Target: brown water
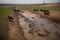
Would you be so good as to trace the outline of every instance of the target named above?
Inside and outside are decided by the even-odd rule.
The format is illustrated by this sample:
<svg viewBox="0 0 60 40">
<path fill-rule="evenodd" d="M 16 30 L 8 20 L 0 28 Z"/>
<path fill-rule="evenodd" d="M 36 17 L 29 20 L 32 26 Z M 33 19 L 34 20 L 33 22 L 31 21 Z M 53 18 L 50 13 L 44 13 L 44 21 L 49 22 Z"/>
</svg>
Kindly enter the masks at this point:
<svg viewBox="0 0 60 40">
<path fill-rule="evenodd" d="M 49 23 L 47 20 L 44 20 L 43 18 L 39 18 L 39 17 L 37 17 L 35 14 L 25 11 L 25 13 L 20 13 L 21 15 L 19 15 L 19 21 L 20 23 L 19 24 L 20 24 L 20 26 L 23 28 L 24 34 L 27 40 L 60 40 L 60 32 L 59 31 L 60 30 L 59 26 L 56 25 L 54 23 Z M 32 30 L 32 32 L 31 33 L 29 33 L 29 30 Z M 30 29 L 29 24 L 32 25 Z M 28 18 L 26 22 L 25 19 Z M 22 14 L 24 17 L 21 17 Z M 24 18 L 25 17 L 25 18 Z M 33 29 L 33 30 L 32 29 Z M 38 34 L 39 34 L 39 35 Z"/>
</svg>

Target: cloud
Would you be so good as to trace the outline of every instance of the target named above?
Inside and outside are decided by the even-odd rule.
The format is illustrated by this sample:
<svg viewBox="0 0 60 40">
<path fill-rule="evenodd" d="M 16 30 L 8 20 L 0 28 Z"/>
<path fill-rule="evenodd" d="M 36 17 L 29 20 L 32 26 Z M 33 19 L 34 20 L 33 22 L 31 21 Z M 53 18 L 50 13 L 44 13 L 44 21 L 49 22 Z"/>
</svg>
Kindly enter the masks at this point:
<svg viewBox="0 0 60 40">
<path fill-rule="evenodd" d="M 3 3 L 8 3 L 6 4 L 10 3 L 9 4 L 15 3 L 13 4 L 30 4 L 28 3 L 33 4 L 40 3 L 38 4 L 43 3 L 43 0 L 0 0 L 0 4 Z M 60 0 L 45 0 L 45 3 L 51 3 L 60 2 Z"/>
</svg>

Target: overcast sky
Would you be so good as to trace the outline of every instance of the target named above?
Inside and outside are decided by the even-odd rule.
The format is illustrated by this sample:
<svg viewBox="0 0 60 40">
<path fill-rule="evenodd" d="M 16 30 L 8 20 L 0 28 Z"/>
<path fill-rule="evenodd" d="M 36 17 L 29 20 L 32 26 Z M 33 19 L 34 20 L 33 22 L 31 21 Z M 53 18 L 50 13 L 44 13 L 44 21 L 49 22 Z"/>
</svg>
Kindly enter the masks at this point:
<svg viewBox="0 0 60 40">
<path fill-rule="evenodd" d="M 11 3 L 16 4 L 30 4 L 28 3 L 33 4 L 40 3 L 38 4 L 43 3 L 43 0 L 0 0 L 0 4 L 6 4 L 4 3 L 9 4 L 13 4 Z M 53 3 L 60 2 L 60 0 L 45 0 L 45 3 Z"/>
</svg>

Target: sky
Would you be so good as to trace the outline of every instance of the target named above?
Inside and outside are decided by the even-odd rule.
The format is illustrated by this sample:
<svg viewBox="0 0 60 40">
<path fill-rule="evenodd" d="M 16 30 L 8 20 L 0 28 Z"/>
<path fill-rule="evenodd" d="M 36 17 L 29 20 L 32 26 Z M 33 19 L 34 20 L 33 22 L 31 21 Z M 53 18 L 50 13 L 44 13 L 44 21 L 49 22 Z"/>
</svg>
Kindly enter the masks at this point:
<svg viewBox="0 0 60 40">
<path fill-rule="evenodd" d="M 42 4 L 43 2 L 43 0 L 0 0 L 0 4 Z M 55 3 L 60 2 L 60 0 L 45 0 L 45 3 Z"/>
</svg>

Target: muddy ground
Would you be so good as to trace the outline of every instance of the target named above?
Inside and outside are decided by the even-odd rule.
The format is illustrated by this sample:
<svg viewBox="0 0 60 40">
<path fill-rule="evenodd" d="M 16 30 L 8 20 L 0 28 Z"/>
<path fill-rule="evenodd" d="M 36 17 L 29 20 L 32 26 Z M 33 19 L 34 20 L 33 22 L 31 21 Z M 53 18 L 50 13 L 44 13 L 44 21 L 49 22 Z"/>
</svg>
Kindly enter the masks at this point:
<svg viewBox="0 0 60 40">
<path fill-rule="evenodd" d="M 54 22 L 53 22 L 45 18 L 45 16 L 44 17 L 41 17 L 41 15 L 37 15 L 37 14 L 32 13 L 26 10 L 24 12 L 20 12 L 17 15 L 16 13 L 12 13 L 11 16 L 13 16 L 14 17 L 14 20 L 15 22 L 12 23 L 10 22 L 9 22 L 10 28 L 9 28 L 9 37 L 8 37 L 8 40 L 60 40 L 60 33 L 59 30 L 60 30 L 60 26 Z M 21 27 L 19 28 L 19 27 Z M 21 29 L 19 30 L 19 29 Z M 21 30 L 21 31 L 20 31 Z"/>
<path fill-rule="evenodd" d="M 52 22 L 51 21 L 44 18 L 40 18 L 36 16 L 38 15 L 28 12 L 29 11 L 25 11 L 25 13 L 19 14 L 23 16 L 21 17 L 22 16 L 19 17 L 20 25 L 22 28 L 27 39 L 30 40 L 60 40 L 58 36 L 57 38 L 57 35 L 55 34 L 57 31 L 60 35 L 60 32 L 58 32 L 60 30 L 60 26 L 59 26 L 56 24 Z M 41 17 L 41 16 L 40 15 L 40 17 Z M 52 37 L 52 35 L 53 35 L 53 36 Z"/>
</svg>

